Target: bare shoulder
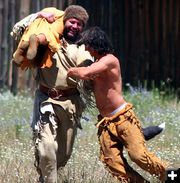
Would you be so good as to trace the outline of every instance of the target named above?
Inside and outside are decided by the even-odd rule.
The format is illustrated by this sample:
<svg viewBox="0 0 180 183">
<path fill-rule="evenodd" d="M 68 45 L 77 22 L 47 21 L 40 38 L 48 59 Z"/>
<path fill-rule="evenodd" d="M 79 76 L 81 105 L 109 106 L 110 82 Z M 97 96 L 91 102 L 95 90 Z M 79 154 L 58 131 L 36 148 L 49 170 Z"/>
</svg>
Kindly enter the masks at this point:
<svg viewBox="0 0 180 183">
<path fill-rule="evenodd" d="M 109 57 L 115 62 L 119 62 L 118 58 L 114 55 L 112 54 L 108 54 Z"/>
<path fill-rule="evenodd" d="M 101 58 L 104 63 L 105 61 L 108 65 L 112 65 L 117 66 L 117 63 L 119 66 L 119 61 L 117 57 L 115 55 L 111 54 L 107 54 L 107 55 Z"/>
</svg>

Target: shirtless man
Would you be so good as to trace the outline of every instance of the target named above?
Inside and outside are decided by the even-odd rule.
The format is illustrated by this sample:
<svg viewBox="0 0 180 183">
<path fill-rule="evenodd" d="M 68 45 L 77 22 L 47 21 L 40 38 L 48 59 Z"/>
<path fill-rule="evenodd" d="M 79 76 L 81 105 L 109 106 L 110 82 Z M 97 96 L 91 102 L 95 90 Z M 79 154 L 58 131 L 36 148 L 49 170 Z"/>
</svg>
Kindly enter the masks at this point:
<svg viewBox="0 0 180 183">
<path fill-rule="evenodd" d="M 165 164 L 157 157 L 152 153 L 149 152 L 145 146 L 145 142 L 140 123 L 132 108 L 132 104 L 126 102 L 122 94 L 122 80 L 119 60 L 113 55 L 111 43 L 105 33 L 99 27 L 92 27 L 83 33 L 82 37 L 78 44 L 85 44 L 85 47 L 96 60 L 91 66 L 85 67 L 70 68 L 68 71 L 68 76 L 84 80 L 93 80 L 93 91 L 95 96 L 97 107 L 99 111 L 98 121 L 97 125 L 98 129 L 98 136 L 101 148 L 100 154 L 100 158 L 105 164 L 112 175 L 117 177 L 122 182 L 128 182 L 137 183 L 148 182 L 143 177 L 130 167 L 123 155 L 123 147 L 125 147 L 132 161 L 133 161 L 143 169 L 147 171 L 152 175 L 156 175 L 160 180 L 164 180 L 165 174 Z"/>
</svg>

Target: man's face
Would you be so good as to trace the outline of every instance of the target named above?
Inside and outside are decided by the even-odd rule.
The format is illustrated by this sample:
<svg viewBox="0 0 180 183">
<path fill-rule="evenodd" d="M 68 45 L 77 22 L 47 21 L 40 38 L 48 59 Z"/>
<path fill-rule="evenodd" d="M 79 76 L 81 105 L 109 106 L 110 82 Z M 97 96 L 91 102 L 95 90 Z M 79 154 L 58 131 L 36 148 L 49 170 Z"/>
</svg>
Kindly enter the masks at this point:
<svg viewBox="0 0 180 183">
<path fill-rule="evenodd" d="M 67 20 L 66 19 L 64 26 L 64 33 L 63 33 L 66 40 L 69 41 L 74 42 L 78 39 L 79 35 L 82 31 L 84 26 L 83 27 L 83 23 L 82 21 L 75 18 L 71 18 Z"/>
</svg>

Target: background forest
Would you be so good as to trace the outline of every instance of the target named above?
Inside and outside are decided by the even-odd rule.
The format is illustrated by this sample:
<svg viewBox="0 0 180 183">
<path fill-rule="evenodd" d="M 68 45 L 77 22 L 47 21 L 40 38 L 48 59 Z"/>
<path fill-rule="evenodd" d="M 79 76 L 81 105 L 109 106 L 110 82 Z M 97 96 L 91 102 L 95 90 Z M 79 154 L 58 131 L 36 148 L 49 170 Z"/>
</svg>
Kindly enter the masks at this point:
<svg viewBox="0 0 180 183">
<path fill-rule="evenodd" d="M 175 92 L 179 94 L 180 82 L 179 78 L 180 74 L 180 1 L 178 0 L 99 0 L 98 2 L 95 0 L 8 0 L 6 1 L 0 0 L 0 40 L 1 44 L 0 51 L 0 89 L 10 89 L 13 93 L 26 88 L 33 88 L 34 84 L 29 71 L 24 72 L 18 69 L 13 65 L 11 63 L 12 54 L 16 47 L 16 43 L 10 36 L 10 32 L 14 24 L 21 19 L 31 13 L 36 12 L 48 6 L 54 6 L 63 10 L 70 4 L 78 4 L 86 8 L 90 16 L 88 26 L 98 25 L 102 27 L 109 35 L 113 43 L 116 54 L 121 61 L 123 79 L 124 83 L 131 83 L 131 85 L 136 86 L 142 85 L 148 88 L 152 88 L 156 86 L 163 90 L 167 87 L 175 88 Z"/>
</svg>

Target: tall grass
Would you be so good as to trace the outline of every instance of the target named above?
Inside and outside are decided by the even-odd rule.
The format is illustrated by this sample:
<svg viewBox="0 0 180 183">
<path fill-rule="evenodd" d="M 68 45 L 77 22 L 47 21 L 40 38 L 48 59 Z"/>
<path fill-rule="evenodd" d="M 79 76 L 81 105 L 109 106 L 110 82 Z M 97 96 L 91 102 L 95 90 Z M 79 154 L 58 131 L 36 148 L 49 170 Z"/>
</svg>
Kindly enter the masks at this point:
<svg viewBox="0 0 180 183">
<path fill-rule="evenodd" d="M 26 95 L 27 96 L 22 95 L 14 96 L 8 92 L 0 94 L 0 155 L 0 183 L 36 183 L 38 178 L 37 174 L 34 167 L 34 155 L 33 157 L 34 150 L 32 145 L 30 124 L 33 100 L 30 96 Z M 160 92 L 154 90 L 150 92 L 142 88 L 133 88 L 129 85 L 129 90 L 125 92 L 125 96 L 126 100 L 134 104 L 135 111 L 142 122 L 143 127 L 151 125 L 158 125 L 164 121 L 166 124 L 166 128 L 164 132 L 147 143 L 149 149 L 163 159 L 168 161 L 173 168 L 180 167 L 180 161 L 179 157 L 180 143 L 179 141 L 180 137 L 180 105 L 175 98 L 170 100 L 161 96 Z M 98 158 L 99 154 L 99 145 L 97 140 L 95 124 L 97 111 L 91 111 L 93 112 L 86 111 L 83 115 L 85 119 L 89 117 L 89 121 L 82 120 L 83 130 L 79 130 L 75 143 L 73 153 L 63 172 L 64 182 L 77 183 L 112 183 L 117 182 L 106 170 Z M 149 174 L 143 171 L 128 159 L 129 163 L 140 173 L 152 182 L 158 182 L 155 178 L 150 177 Z M 126 151 L 124 156 L 127 156 Z"/>
</svg>

